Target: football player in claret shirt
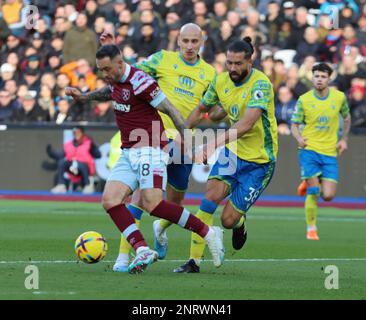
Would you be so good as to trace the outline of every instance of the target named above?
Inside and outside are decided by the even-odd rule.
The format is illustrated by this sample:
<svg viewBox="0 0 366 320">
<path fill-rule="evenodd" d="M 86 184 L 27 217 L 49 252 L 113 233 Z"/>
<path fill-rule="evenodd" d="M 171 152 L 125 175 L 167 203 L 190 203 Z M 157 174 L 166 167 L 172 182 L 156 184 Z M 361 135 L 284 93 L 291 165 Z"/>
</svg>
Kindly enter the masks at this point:
<svg viewBox="0 0 366 320">
<path fill-rule="evenodd" d="M 123 61 L 121 52 L 116 45 L 105 45 L 99 49 L 96 56 L 98 68 L 109 85 L 102 89 L 87 93 L 81 93 L 77 88 L 67 88 L 66 93 L 76 99 L 84 102 L 92 100 L 104 101 L 112 99 L 117 125 L 121 133 L 122 147 L 122 153 L 119 160 L 112 170 L 107 180 L 102 199 L 102 205 L 109 214 L 115 224 L 136 251 L 136 257 L 129 266 L 128 270 L 131 274 L 141 272 L 149 265 L 156 261 L 158 257 L 158 253 L 148 247 L 141 233 L 135 223 L 133 216 L 125 205 L 126 200 L 137 187 L 141 189 L 142 208 L 154 216 L 168 220 L 198 234 L 205 239 L 212 254 L 214 265 L 218 268 L 224 261 L 223 232 L 219 227 L 209 227 L 183 207 L 163 199 L 163 192 L 166 186 L 167 174 L 167 163 L 169 156 L 165 149 L 168 140 L 164 135 L 164 129 L 161 117 L 158 110 L 169 115 L 179 133 L 183 138 L 185 126 L 183 118 L 160 89 L 156 81 L 146 73 L 127 64 Z"/>
<path fill-rule="evenodd" d="M 301 172 L 301 179 L 303 180 L 298 189 L 298 194 L 302 196 L 306 195 L 305 205 L 305 209 L 307 228 L 307 239 L 312 240 L 319 240 L 316 223 L 317 213 L 317 201 L 320 195 L 326 201 L 330 201 L 335 197 L 338 179 L 338 172 L 337 151 L 340 156 L 347 148 L 347 141 L 351 123 L 350 113 L 346 97 L 344 93 L 334 88 L 329 87 L 330 78 L 333 71 L 331 67 L 325 63 L 318 63 L 312 67 L 313 77 L 313 89 L 300 96 L 297 102 L 295 110 L 292 117 L 292 134 L 298 143 L 299 149 L 299 160 Z M 338 142 L 339 121 L 340 115 L 343 120 L 343 133 Z"/>
<path fill-rule="evenodd" d="M 199 56 L 199 51 L 203 43 L 202 29 L 197 24 L 187 23 L 181 27 L 178 39 L 179 52 L 162 50 L 153 54 L 143 61 L 137 63 L 133 66 L 144 71 L 154 78 L 164 93 L 186 120 L 191 112 L 199 103 L 215 76 L 215 69 Z M 189 178 L 193 164 L 173 148 L 170 153 L 172 158 L 167 168 L 167 189 L 166 196 L 168 200 L 181 205 L 188 186 Z M 154 232 L 154 246 L 159 255 L 159 259 L 164 259 L 167 253 L 167 244 L 168 240 L 166 229 L 171 225 L 170 221 L 161 219 L 154 222 L 153 228 Z M 122 234 L 119 255 L 112 270 L 121 272 L 127 271 L 130 246 Z M 167 136 L 171 141 L 175 139 L 177 132 L 173 122 L 167 114 L 160 113 Z M 133 196 L 132 201 L 128 207 L 139 224 L 142 213 L 138 190 Z M 209 225 L 213 225 L 213 215 L 205 213 L 209 204 L 204 203 L 195 216 Z M 203 252 L 205 242 L 194 233 L 190 249 L 200 256 Z M 103 33 L 100 39 L 102 44 L 115 44 L 115 39 L 110 33 Z"/>
</svg>

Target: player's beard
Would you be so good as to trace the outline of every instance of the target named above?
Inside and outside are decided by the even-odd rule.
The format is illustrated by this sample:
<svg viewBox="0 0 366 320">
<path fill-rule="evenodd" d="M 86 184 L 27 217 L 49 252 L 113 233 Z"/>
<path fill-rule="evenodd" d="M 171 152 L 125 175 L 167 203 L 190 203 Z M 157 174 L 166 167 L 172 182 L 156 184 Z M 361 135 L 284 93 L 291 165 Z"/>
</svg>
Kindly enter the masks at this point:
<svg viewBox="0 0 366 320">
<path fill-rule="evenodd" d="M 236 72 L 233 72 L 229 73 L 229 75 L 232 81 L 237 84 L 237 83 L 241 83 L 247 76 L 249 72 L 248 70 L 244 70 L 239 76 Z M 237 77 L 233 78 L 232 75 L 238 75 Z"/>
</svg>

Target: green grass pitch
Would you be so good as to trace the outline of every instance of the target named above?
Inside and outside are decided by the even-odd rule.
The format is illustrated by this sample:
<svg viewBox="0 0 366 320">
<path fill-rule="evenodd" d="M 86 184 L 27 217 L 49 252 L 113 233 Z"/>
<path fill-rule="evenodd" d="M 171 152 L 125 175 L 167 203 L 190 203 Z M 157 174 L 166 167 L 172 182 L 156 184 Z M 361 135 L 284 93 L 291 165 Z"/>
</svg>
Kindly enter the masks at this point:
<svg viewBox="0 0 366 320">
<path fill-rule="evenodd" d="M 16 201 L 0 200 L 0 299 L 156 299 L 160 300 L 173 299 L 245 300 L 250 299 L 366 299 L 366 211 L 319 208 L 319 231 L 320 241 L 305 240 L 305 226 L 303 210 L 299 208 L 273 208 L 253 207 L 248 216 L 248 240 L 243 250 L 236 251 L 231 248 L 231 230 L 225 230 L 226 261 L 223 266 L 217 269 L 213 266 L 207 248 L 205 252 L 206 260 L 202 262 L 200 274 L 176 274 L 171 271 L 189 257 L 190 233 L 173 225 L 169 230 L 169 251 L 166 261 L 159 261 L 148 268 L 145 273 L 137 275 L 116 273 L 112 271 L 113 262 L 118 253 L 119 235 L 108 215 L 104 213 L 100 205 L 95 203 Z M 108 240 L 109 250 L 106 258 L 98 264 L 88 265 L 78 261 L 74 251 L 74 242 L 78 235 L 89 230 L 98 231 Z M 33 264 L 39 268 L 39 289 L 27 290 L 24 284 L 26 278 L 25 267 Z M 339 289 L 325 289 L 325 282 L 328 275 L 325 271 L 328 265 L 335 265 L 339 272 Z M 148 242 L 152 247 L 152 218 L 144 214 L 142 224 L 142 230 Z M 218 214 L 214 224 L 219 225 Z M 189 207 L 195 213 L 197 207 Z"/>
</svg>

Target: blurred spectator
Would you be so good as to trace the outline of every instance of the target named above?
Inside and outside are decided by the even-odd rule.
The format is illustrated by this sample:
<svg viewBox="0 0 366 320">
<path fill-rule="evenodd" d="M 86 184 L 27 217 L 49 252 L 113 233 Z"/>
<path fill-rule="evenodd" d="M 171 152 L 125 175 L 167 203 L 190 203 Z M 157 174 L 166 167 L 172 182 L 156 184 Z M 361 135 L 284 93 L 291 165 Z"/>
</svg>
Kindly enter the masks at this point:
<svg viewBox="0 0 366 320">
<path fill-rule="evenodd" d="M 277 33 L 282 22 L 282 20 L 280 16 L 280 6 L 278 2 L 276 1 L 269 1 L 268 5 L 267 6 L 267 14 L 264 23 L 265 23 L 267 28 L 268 28 L 268 39 L 270 44 L 273 45 L 275 41 Z"/>
<path fill-rule="evenodd" d="M 366 88 L 364 85 L 360 84 L 355 84 L 357 85 L 352 86 L 350 90 L 350 95 L 349 104 L 352 118 L 352 122 L 353 126 L 358 127 L 366 127 Z"/>
<path fill-rule="evenodd" d="M 52 119 L 57 125 L 59 125 L 66 122 L 72 122 L 76 119 L 75 118 L 73 111 L 71 107 L 71 103 L 69 99 L 67 98 L 60 98 L 56 99 L 56 111 Z"/>
<path fill-rule="evenodd" d="M 63 53 L 64 57 L 64 62 L 67 63 L 80 59 L 86 59 L 94 69 L 96 63 L 95 58 L 97 47 L 96 33 L 92 30 L 87 27 L 87 18 L 84 13 L 80 13 L 77 17 L 76 22 L 76 26 L 71 29 L 72 30 L 67 31 L 65 36 Z"/>
<path fill-rule="evenodd" d="M 6 45 L 3 51 L 0 56 L 0 61 L 6 61 L 7 59 L 7 55 L 13 52 L 17 54 L 18 54 L 19 57 L 22 57 L 24 53 L 24 47 L 20 39 L 16 36 L 12 34 L 11 34 L 7 37 L 6 41 Z"/>
<path fill-rule="evenodd" d="M 99 102 L 92 110 L 87 120 L 91 122 L 106 123 L 114 123 L 115 121 L 115 117 L 114 112 L 112 108 L 112 103 L 109 101 L 105 102 Z"/>
<path fill-rule="evenodd" d="M 56 152 L 52 150 L 51 146 L 47 146 L 47 153 L 52 156 L 56 154 L 58 159 L 57 174 L 57 183 L 55 187 L 51 189 L 51 193 L 66 193 L 67 189 L 66 185 L 69 183 L 65 180 L 65 175 L 68 175 L 68 179 L 75 183 L 80 183 L 83 188 L 82 192 L 85 194 L 89 194 L 94 192 L 94 185 L 93 177 L 95 173 L 95 167 L 94 158 L 100 158 L 101 154 L 98 148 L 89 136 L 85 135 L 83 127 L 77 127 L 73 129 L 73 139 L 64 144 L 63 152 Z"/>
<path fill-rule="evenodd" d="M 358 19 L 358 24 L 357 37 L 360 42 L 361 43 L 365 44 L 366 42 L 366 16 L 361 16 L 359 20 Z M 366 5 L 363 7 L 366 8 Z"/>
<path fill-rule="evenodd" d="M 320 44 L 318 41 L 318 34 L 315 28 L 313 27 L 307 27 L 305 30 L 304 36 L 304 40 L 300 41 L 296 49 L 297 52 L 294 58 L 294 62 L 295 62 L 299 65 L 303 63 L 305 57 L 309 55 L 314 55 L 318 61 L 320 49 Z"/>
<path fill-rule="evenodd" d="M 247 13 L 249 9 L 253 8 L 251 5 L 251 1 L 249 0 L 237 0 L 237 4 L 235 10 L 236 11 L 238 12 L 242 20 L 243 20 L 247 17 Z"/>
<path fill-rule="evenodd" d="M 9 80 L 13 79 L 15 70 L 14 66 L 8 63 L 4 63 L 0 68 L 0 89 L 4 87 L 6 81 Z"/>
<path fill-rule="evenodd" d="M 11 30 L 12 34 L 19 36 L 23 36 L 25 33 L 25 25 L 27 21 L 26 9 L 23 5 L 23 1 L 17 0 L 5 0 L 5 4 L 2 5 L 1 9 L 3 18 L 7 25 Z"/>
<path fill-rule="evenodd" d="M 52 92 L 53 95 L 55 95 L 56 91 L 55 92 L 56 86 L 56 78 L 54 74 L 55 73 L 48 72 L 46 73 L 44 73 L 41 78 L 41 86 L 46 85 L 49 87 Z"/>
<path fill-rule="evenodd" d="M 45 114 L 45 118 L 49 121 L 54 118 L 55 112 L 55 108 L 54 99 L 52 91 L 48 85 L 44 84 L 41 87 L 38 100 L 38 104 L 44 112 Z"/>
<path fill-rule="evenodd" d="M 0 122 L 10 122 L 11 119 L 15 110 L 19 108 L 17 101 L 12 99 L 12 94 L 8 91 L 5 89 L 0 89 Z"/>
<path fill-rule="evenodd" d="M 210 20 L 210 27 L 212 30 L 219 29 L 221 22 L 227 19 L 228 8 L 226 2 L 222 0 L 218 0 L 220 1 L 215 1 L 214 6 L 214 8 L 213 12 L 208 15 L 208 16 Z"/>
<path fill-rule="evenodd" d="M 79 84 L 78 83 L 80 76 L 83 76 L 86 82 L 88 89 L 87 91 L 92 91 L 95 89 L 96 81 L 97 76 L 94 74 L 87 60 L 85 59 L 79 59 L 78 61 L 74 61 L 67 64 L 63 66 L 59 69 L 59 72 L 65 74 L 69 77 L 71 86 L 75 87 Z"/>
<path fill-rule="evenodd" d="M 285 86 L 278 87 L 278 98 L 275 105 L 275 114 L 278 125 L 278 133 L 284 135 L 288 135 L 292 132 L 290 130 L 292 114 L 295 108 L 296 102 L 296 98 L 295 100 L 291 89 Z"/>
<path fill-rule="evenodd" d="M 300 7 L 296 9 L 295 14 L 295 19 L 293 22 L 293 27 L 294 37 L 299 41 L 304 39 L 305 30 L 309 27 L 309 25 L 307 21 L 308 11 L 305 7 Z"/>
<path fill-rule="evenodd" d="M 257 33 L 261 33 L 264 40 L 263 42 L 266 42 L 267 39 L 268 29 L 260 20 L 260 17 L 258 12 L 254 9 L 249 9 L 251 10 L 248 10 L 246 18 L 246 24 L 254 29 Z"/>
<path fill-rule="evenodd" d="M 218 53 L 225 52 L 228 45 L 235 39 L 236 39 L 233 33 L 233 29 L 229 22 L 225 20 L 221 22 L 219 30 L 218 30 L 214 35 L 215 42 L 217 46 L 217 51 Z"/>
<path fill-rule="evenodd" d="M 59 54 L 57 52 L 53 51 L 49 53 L 49 54 L 47 57 L 45 70 L 43 71 L 48 72 L 54 72 L 58 71 L 61 66 L 61 58 Z"/>
<path fill-rule="evenodd" d="M 37 34 L 39 34 L 39 37 L 43 39 L 44 40 L 49 41 L 52 37 L 52 32 L 50 31 L 49 24 L 52 21 L 44 16 L 35 21 L 37 22 L 36 23 L 35 28 Z M 43 1 L 45 0 L 40 0 Z"/>
<path fill-rule="evenodd" d="M 63 39 L 66 33 L 71 27 L 71 25 L 69 21 L 64 17 L 59 17 L 55 19 L 54 24 L 52 29 L 52 33 L 53 37 L 59 37 Z"/>
<path fill-rule="evenodd" d="M 358 65 L 356 63 L 355 58 L 350 55 L 344 55 L 338 69 L 338 75 L 335 81 L 337 85 L 338 89 L 346 93 L 347 93 L 351 86 L 351 83 L 353 79 L 357 78 L 364 79 L 366 78 L 366 74 L 363 70 L 359 69 Z"/>
<path fill-rule="evenodd" d="M 242 30 L 242 22 L 239 13 L 231 10 L 227 14 L 227 19 L 233 29 L 234 36 L 237 37 L 239 36 Z M 206 30 L 208 30 L 207 28 Z"/>
<path fill-rule="evenodd" d="M 293 1 L 284 1 L 283 4 L 283 18 L 287 20 L 289 20 L 293 22 L 295 21 L 296 13 L 296 9 L 295 5 Z"/>
<path fill-rule="evenodd" d="M 279 89 L 280 84 L 284 82 L 286 78 L 286 74 L 287 72 L 283 61 L 279 59 L 275 59 L 277 60 L 274 60 L 274 67 L 273 71 L 274 75 L 272 78 L 273 83 L 272 81 L 274 91 L 277 91 L 278 87 Z"/>
<path fill-rule="evenodd" d="M 9 92 L 12 100 L 16 100 L 17 96 L 17 94 L 18 88 L 17 83 L 14 79 L 10 79 L 5 82 L 4 89 Z"/>
<path fill-rule="evenodd" d="M 31 93 L 26 93 L 21 99 L 21 106 L 19 109 L 15 109 L 12 116 L 12 121 L 17 122 L 25 122 L 29 123 L 34 122 L 41 122 L 46 120 L 46 115 L 45 113 L 40 107 L 37 103 L 35 97 L 30 94 Z"/>
<path fill-rule="evenodd" d="M 105 17 L 109 21 L 114 18 L 113 17 L 114 8 L 113 7 L 113 2 L 108 0 L 97 0 L 98 10 L 98 11 L 100 15 Z"/>
<path fill-rule="evenodd" d="M 11 33 L 11 32 L 6 22 L 0 14 L 0 49 L 4 41 L 5 43 L 7 38 Z"/>
<path fill-rule="evenodd" d="M 164 49 L 170 51 L 176 51 L 178 48 L 178 42 L 177 44 L 179 34 L 180 26 L 179 22 L 174 24 L 170 24 L 167 28 L 168 28 L 167 35 L 161 40 L 159 45 L 159 49 Z"/>
<path fill-rule="evenodd" d="M 309 55 L 304 58 L 304 62 L 300 65 L 299 72 L 299 77 L 300 81 L 306 85 L 309 91 L 312 87 L 312 75 L 313 77 L 312 68 L 314 64 L 315 64 L 317 60 L 315 56 L 311 55 Z"/>
<path fill-rule="evenodd" d="M 39 92 L 40 86 L 40 77 L 41 75 L 38 69 L 32 69 L 28 67 L 24 72 L 24 84 L 26 84 L 30 91 L 34 91 L 35 93 Z"/>
<path fill-rule="evenodd" d="M 101 16 L 101 14 L 98 9 L 98 5 L 96 1 L 94 0 L 89 0 L 86 2 L 85 9 L 85 15 L 86 13 L 88 24 L 87 22 L 88 28 L 92 29 L 98 16 Z"/>
<path fill-rule="evenodd" d="M 194 23 L 198 24 L 201 28 L 205 27 L 208 23 L 208 12 L 206 4 L 204 1 L 198 1 L 193 4 Z"/>
<path fill-rule="evenodd" d="M 153 25 L 149 24 L 146 24 L 142 26 L 141 30 L 141 34 L 137 34 L 135 39 L 132 43 L 132 46 L 136 53 L 141 57 L 147 57 L 153 53 L 156 52 L 159 46 L 160 39 L 159 36 L 155 35 L 154 33 L 154 29 Z"/>
<path fill-rule="evenodd" d="M 57 75 L 56 82 L 57 86 L 56 87 L 56 98 L 59 97 L 65 97 L 65 88 L 68 86 L 70 86 L 70 80 L 66 74 L 61 73 Z"/>
<path fill-rule="evenodd" d="M 294 36 L 294 34 L 292 30 L 292 25 L 290 21 L 289 20 L 285 20 L 281 23 L 280 28 L 275 37 L 275 39 L 272 45 L 280 50 L 285 49 L 295 49 L 297 40 Z"/>
<path fill-rule="evenodd" d="M 289 67 L 287 71 L 287 75 L 285 83 L 286 87 L 290 89 L 293 94 L 295 99 L 297 100 L 300 96 L 309 90 L 307 86 L 299 79 L 299 70 L 298 65 L 294 64 Z"/>
<path fill-rule="evenodd" d="M 337 57 L 339 62 L 342 59 L 344 55 L 348 55 L 350 52 L 352 46 L 355 46 L 360 48 L 361 52 L 361 54 L 365 56 L 366 54 L 366 43 L 360 43 L 360 42 L 357 37 L 356 34 L 355 30 L 353 26 L 349 24 L 344 27 L 343 31 L 343 35 L 337 45 Z"/>
</svg>

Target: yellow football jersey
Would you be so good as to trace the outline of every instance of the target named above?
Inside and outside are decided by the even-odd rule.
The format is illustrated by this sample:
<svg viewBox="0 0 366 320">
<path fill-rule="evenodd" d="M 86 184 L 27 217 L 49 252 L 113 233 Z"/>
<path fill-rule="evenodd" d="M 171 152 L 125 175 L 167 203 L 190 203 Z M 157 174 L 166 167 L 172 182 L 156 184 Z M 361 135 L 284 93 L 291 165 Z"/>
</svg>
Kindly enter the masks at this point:
<svg viewBox="0 0 366 320">
<path fill-rule="evenodd" d="M 346 97 L 344 93 L 334 88 L 329 88 L 329 92 L 327 96 L 323 98 L 317 96 L 314 90 L 311 90 L 300 96 L 297 102 L 295 110 L 292 116 L 292 123 L 305 124 L 301 135 L 307 138 L 307 145 L 304 149 L 312 150 L 324 155 L 333 156 L 337 155 L 336 145 L 338 140 L 338 134 L 340 118 L 340 113 L 344 119 L 349 115 L 349 109 Z"/>
<path fill-rule="evenodd" d="M 199 103 L 215 75 L 215 69 L 201 58 L 194 64 L 190 64 L 184 60 L 179 52 L 160 50 L 134 66 L 144 71 L 157 80 L 159 86 L 168 98 L 181 114 L 186 121 L 191 112 Z M 160 113 L 168 137 L 174 139 L 177 132 L 173 123 L 169 116 L 163 113 Z"/>
<path fill-rule="evenodd" d="M 277 154 L 278 147 L 277 136 L 277 125 L 275 117 L 274 94 L 271 82 L 266 75 L 262 72 L 253 68 L 249 77 L 244 83 L 237 85 L 231 80 L 228 71 L 216 76 L 201 102 L 207 106 L 212 106 L 220 104 L 228 114 L 231 124 L 237 123 L 243 116 L 246 108 L 261 108 L 263 111 L 261 118 L 256 122 L 251 130 L 238 139 L 226 145 L 226 146 L 240 158 L 244 160 L 261 164 L 275 161 Z"/>
</svg>

